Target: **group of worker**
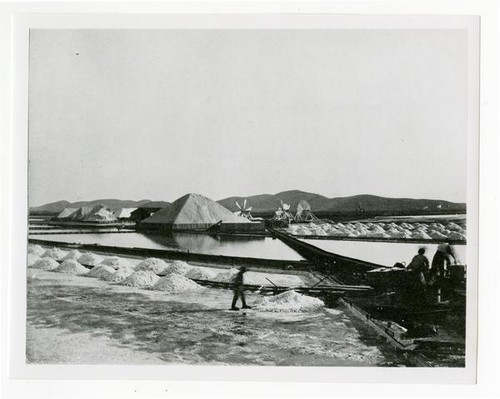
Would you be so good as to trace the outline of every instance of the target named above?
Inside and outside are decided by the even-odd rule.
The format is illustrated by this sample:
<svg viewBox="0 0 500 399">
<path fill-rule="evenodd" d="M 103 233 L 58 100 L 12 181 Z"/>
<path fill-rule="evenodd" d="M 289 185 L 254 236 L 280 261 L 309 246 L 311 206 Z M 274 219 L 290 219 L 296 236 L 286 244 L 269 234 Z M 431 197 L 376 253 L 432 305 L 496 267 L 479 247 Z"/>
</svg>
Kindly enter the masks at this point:
<svg viewBox="0 0 500 399">
<path fill-rule="evenodd" d="M 430 264 L 428 259 L 425 255 L 425 248 L 420 248 L 417 254 L 408 265 L 406 269 L 414 274 L 417 282 L 418 288 L 424 288 L 427 286 L 440 286 L 442 282 L 446 272 L 451 264 L 456 262 L 456 259 L 452 247 L 447 244 L 440 244 Z"/>
</svg>

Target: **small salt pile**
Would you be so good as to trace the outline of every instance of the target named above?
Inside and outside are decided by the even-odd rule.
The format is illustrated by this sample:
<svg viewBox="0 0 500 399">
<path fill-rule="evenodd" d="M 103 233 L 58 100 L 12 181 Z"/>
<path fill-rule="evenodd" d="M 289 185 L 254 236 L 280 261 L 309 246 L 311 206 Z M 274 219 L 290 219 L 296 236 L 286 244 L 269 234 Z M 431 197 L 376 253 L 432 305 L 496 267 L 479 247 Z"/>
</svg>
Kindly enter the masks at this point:
<svg viewBox="0 0 500 399">
<path fill-rule="evenodd" d="M 324 306 L 324 302 L 319 299 L 303 295 L 291 290 L 275 296 L 267 297 L 262 298 L 259 302 L 254 303 L 253 308 L 256 310 L 270 312 L 307 312 L 316 311 L 320 309 Z"/>
<path fill-rule="evenodd" d="M 79 275 L 83 275 L 88 273 L 89 271 L 88 269 L 76 261 L 71 259 L 69 260 L 65 260 L 58 268 L 54 269 L 55 272 L 62 273 Z"/>
<path fill-rule="evenodd" d="M 129 277 L 118 283 L 124 285 L 134 287 L 143 288 L 147 288 L 151 287 L 157 283 L 161 279 L 156 274 L 150 271 L 140 271 L 132 273 Z"/>
<path fill-rule="evenodd" d="M 230 270 L 226 272 L 222 272 L 216 275 L 213 280 L 217 282 L 229 282 L 233 281 L 234 278 L 238 272 L 238 269 L 234 268 L 231 268 Z"/>
<path fill-rule="evenodd" d="M 74 249 L 70 251 L 66 256 L 62 258 L 63 262 L 65 260 L 78 260 L 81 256 L 82 255 L 81 252 L 75 249 Z"/>
<path fill-rule="evenodd" d="M 32 254 L 40 256 L 45 252 L 45 249 L 43 248 L 39 245 L 29 244 L 28 247 L 27 252 L 28 254 Z"/>
<path fill-rule="evenodd" d="M 163 271 L 163 274 L 178 273 L 176 274 L 184 275 L 192 269 L 192 266 L 191 266 L 185 262 L 176 260 Z"/>
<path fill-rule="evenodd" d="M 104 259 L 100 264 L 100 265 L 113 267 L 114 269 L 123 268 L 127 268 L 134 269 L 134 265 L 127 260 L 122 258 L 116 257 L 111 257 Z"/>
<path fill-rule="evenodd" d="M 41 259 L 40 256 L 37 255 L 32 253 L 29 253 L 27 257 L 27 266 L 29 267 L 33 267 L 35 263 Z"/>
<path fill-rule="evenodd" d="M 110 275 L 101 275 L 100 279 L 111 282 L 120 282 L 126 279 L 135 272 L 132 270 L 134 269 L 123 267 L 116 269 L 115 272 Z M 111 266 L 107 266 L 105 267 L 109 267 L 113 268 Z"/>
<path fill-rule="evenodd" d="M 96 266 L 103 261 L 102 257 L 96 254 L 90 253 L 84 253 L 76 260 L 83 265 Z"/>
<path fill-rule="evenodd" d="M 179 274 L 175 273 L 172 273 L 160 279 L 152 288 L 153 290 L 157 290 L 166 292 L 171 294 L 175 294 L 184 292 L 195 291 L 199 291 L 203 289 L 200 285 L 193 281 Z"/>
<path fill-rule="evenodd" d="M 136 271 L 150 271 L 155 273 L 156 274 L 162 274 L 166 271 L 164 270 L 171 266 L 164 261 L 160 259 L 156 258 L 148 258 L 138 264 L 134 269 Z"/>
<path fill-rule="evenodd" d="M 203 280 L 211 280 L 215 277 L 215 273 L 204 268 L 193 267 L 190 271 L 185 274 L 185 278 L 186 277 L 190 279 Z"/>
<path fill-rule="evenodd" d="M 107 277 L 111 278 L 112 275 L 114 275 L 116 271 L 113 267 L 109 266 L 103 266 L 99 265 L 94 267 L 85 275 L 88 277 L 100 278 L 104 279 Z"/>
<path fill-rule="evenodd" d="M 36 261 L 32 267 L 35 268 L 45 270 L 53 270 L 59 267 L 59 263 L 53 259 L 48 257 L 44 257 L 46 258 L 41 258 L 40 260 Z"/>
<path fill-rule="evenodd" d="M 58 248 L 52 248 L 47 250 L 41 255 L 42 259 L 44 257 L 48 257 L 53 259 L 57 261 L 61 261 L 67 254 L 68 253 Z"/>
</svg>

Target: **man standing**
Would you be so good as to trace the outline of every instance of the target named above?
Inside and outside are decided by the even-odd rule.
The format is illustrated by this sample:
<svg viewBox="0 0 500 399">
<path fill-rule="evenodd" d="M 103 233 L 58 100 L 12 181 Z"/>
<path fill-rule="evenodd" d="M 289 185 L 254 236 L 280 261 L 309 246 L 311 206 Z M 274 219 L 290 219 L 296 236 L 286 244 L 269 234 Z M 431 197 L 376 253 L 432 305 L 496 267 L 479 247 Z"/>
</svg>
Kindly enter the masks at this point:
<svg viewBox="0 0 500 399">
<path fill-rule="evenodd" d="M 425 248 L 419 248 L 418 253 L 412 260 L 408 266 L 407 269 L 414 273 L 416 275 L 418 283 L 421 287 L 425 287 L 426 283 L 426 276 L 429 270 L 429 261 L 425 255 Z"/>
<path fill-rule="evenodd" d="M 238 298 L 241 298 L 242 305 L 242 309 L 250 309 L 251 307 L 246 304 L 244 292 L 245 287 L 243 282 L 244 274 L 247 270 L 245 266 L 241 266 L 238 273 L 233 280 L 233 291 L 234 293 L 231 307 L 231 311 L 232 310 L 236 311 L 240 309 L 236 305 Z"/>
</svg>

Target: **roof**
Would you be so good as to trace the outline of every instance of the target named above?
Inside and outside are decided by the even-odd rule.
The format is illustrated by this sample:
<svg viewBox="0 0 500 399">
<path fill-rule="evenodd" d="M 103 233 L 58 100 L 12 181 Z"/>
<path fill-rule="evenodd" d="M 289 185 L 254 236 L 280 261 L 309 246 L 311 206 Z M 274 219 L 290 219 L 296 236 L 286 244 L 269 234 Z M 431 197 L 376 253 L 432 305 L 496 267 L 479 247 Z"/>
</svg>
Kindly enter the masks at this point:
<svg viewBox="0 0 500 399">
<path fill-rule="evenodd" d="M 163 208 L 150 217 L 144 220 L 142 224 L 189 225 L 212 225 L 219 222 L 235 224 L 236 223 L 253 223 L 247 219 L 234 215 L 232 212 L 216 202 L 206 197 L 199 194 L 190 193 L 176 200 L 168 208 Z"/>
<path fill-rule="evenodd" d="M 117 218 L 130 218 L 131 215 L 133 211 L 134 211 L 138 208 L 121 208 L 123 209 L 119 209 L 112 213 Z"/>
</svg>

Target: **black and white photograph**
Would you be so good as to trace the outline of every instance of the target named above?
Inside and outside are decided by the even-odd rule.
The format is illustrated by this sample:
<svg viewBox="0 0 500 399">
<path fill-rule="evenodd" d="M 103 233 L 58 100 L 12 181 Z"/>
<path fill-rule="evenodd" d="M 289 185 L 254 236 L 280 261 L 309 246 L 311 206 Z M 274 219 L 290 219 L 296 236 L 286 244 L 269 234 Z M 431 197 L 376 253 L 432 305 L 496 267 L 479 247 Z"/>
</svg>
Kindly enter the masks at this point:
<svg viewBox="0 0 500 399">
<path fill-rule="evenodd" d="M 144 365 L 390 367 L 465 368 L 466 362 L 467 275 L 478 266 L 467 262 L 469 144 L 478 134 L 470 131 L 470 30 L 461 29 L 192 29 L 31 29 L 29 33 L 29 79 L 28 172 L 29 224 L 27 254 L 26 362 L 30 364 L 107 365 Z"/>
</svg>

